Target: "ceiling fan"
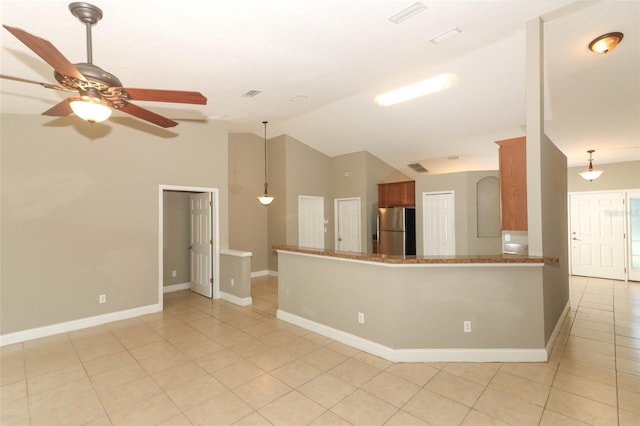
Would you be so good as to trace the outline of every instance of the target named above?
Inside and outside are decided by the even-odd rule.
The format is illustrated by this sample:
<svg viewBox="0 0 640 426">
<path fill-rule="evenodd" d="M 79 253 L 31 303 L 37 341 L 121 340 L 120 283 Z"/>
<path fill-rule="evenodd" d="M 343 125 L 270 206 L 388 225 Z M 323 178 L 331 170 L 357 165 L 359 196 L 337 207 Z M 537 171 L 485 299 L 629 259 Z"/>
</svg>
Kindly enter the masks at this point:
<svg viewBox="0 0 640 426">
<path fill-rule="evenodd" d="M 66 116 L 72 113 L 91 123 L 103 121 L 110 117 L 112 110 L 118 110 L 165 128 L 177 126 L 177 122 L 131 103 L 130 100 L 168 102 L 205 105 L 208 99 L 198 92 L 151 89 L 125 88 L 117 77 L 92 63 L 92 38 L 91 29 L 102 17 L 102 10 L 95 6 L 84 2 L 74 2 L 69 5 L 70 12 L 86 25 L 87 51 L 87 62 L 73 64 L 48 41 L 33 35 L 19 28 L 3 25 L 7 30 L 39 56 L 54 69 L 54 77 L 60 85 L 39 82 L 0 74 L 0 78 L 26 83 L 37 84 L 49 89 L 73 92 L 77 92 L 79 96 L 71 96 L 41 114 L 49 116 Z"/>
</svg>

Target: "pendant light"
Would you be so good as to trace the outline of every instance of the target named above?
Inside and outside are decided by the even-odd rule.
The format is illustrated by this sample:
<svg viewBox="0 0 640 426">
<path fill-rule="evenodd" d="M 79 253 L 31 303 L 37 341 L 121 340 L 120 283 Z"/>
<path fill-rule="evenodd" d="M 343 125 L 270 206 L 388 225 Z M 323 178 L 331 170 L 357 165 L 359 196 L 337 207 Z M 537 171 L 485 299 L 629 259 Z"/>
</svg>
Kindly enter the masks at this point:
<svg viewBox="0 0 640 426">
<path fill-rule="evenodd" d="M 275 197 L 269 196 L 268 192 L 267 173 L 267 125 L 268 121 L 263 121 L 264 129 L 264 172 L 265 176 L 264 189 L 264 195 L 256 197 L 262 205 L 267 206 L 271 204 Z"/>
<path fill-rule="evenodd" d="M 596 151 L 594 150 L 588 150 L 589 156 L 589 163 L 588 170 L 584 172 L 580 172 L 579 175 L 586 180 L 592 181 L 593 180 L 598 178 L 603 172 L 602 170 L 593 170 L 592 159 L 592 154 Z"/>
</svg>

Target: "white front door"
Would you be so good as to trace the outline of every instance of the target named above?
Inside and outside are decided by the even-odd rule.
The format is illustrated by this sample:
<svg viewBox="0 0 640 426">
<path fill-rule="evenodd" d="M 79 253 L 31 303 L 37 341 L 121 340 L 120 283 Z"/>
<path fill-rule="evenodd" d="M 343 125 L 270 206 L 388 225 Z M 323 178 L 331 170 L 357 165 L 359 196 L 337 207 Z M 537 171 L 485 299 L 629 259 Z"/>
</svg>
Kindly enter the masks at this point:
<svg viewBox="0 0 640 426">
<path fill-rule="evenodd" d="M 335 246 L 336 250 L 343 251 L 361 252 L 361 209 L 360 198 L 348 198 L 344 199 L 335 199 Z"/>
<path fill-rule="evenodd" d="M 299 246 L 313 248 L 324 249 L 324 235 L 325 231 L 324 214 L 324 197 L 312 196 L 299 196 L 298 218 Z"/>
<path fill-rule="evenodd" d="M 454 192 L 439 192 L 435 193 L 423 193 L 423 254 L 427 256 L 434 255 L 455 255 L 455 211 Z"/>
<path fill-rule="evenodd" d="M 597 193 L 582 193 L 570 194 L 570 220 L 571 274 L 576 275 L 623 280 L 625 275 L 625 263 L 624 222 L 625 218 L 624 193 L 620 192 L 599 192 Z"/>
<path fill-rule="evenodd" d="M 190 240 L 191 286 L 191 290 L 209 298 L 212 297 L 213 280 L 212 265 L 212 253 L 213 245 L 211 229 L 212 219 L 212 200 L 211 193 L 199 193 L 190 195 L 190 224 L 191 232 Z"/>
</svg>

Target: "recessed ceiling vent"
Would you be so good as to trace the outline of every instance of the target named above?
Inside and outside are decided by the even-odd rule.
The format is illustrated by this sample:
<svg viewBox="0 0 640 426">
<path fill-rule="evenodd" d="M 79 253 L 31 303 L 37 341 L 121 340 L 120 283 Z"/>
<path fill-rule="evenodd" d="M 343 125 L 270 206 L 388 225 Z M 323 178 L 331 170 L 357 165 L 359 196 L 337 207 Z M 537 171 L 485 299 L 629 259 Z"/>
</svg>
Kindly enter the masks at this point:
<svg viewBox="0 0 640 426">
<path fill-rule="evenodd" d="M 428 171 L 426 168 L 419 163 L 411 163 L 413 164 L 408 164 L 408 168 L 409 167 L 413 170 L 418 173 L 427 173 Z"/>
<path fill-rule="evenodd" d="M 260 90 L 250 90 L 242 95 L 240 96 L 245 97 L 254 97 L 258 95 L 263 92 Z"/>
</svg>

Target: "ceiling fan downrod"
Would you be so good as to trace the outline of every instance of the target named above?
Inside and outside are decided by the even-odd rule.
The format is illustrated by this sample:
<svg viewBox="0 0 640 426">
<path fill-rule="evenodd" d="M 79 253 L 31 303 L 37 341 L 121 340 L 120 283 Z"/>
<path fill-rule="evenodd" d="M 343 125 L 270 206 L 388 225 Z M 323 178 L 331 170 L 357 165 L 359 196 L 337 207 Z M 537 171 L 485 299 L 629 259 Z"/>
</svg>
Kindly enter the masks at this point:
<svg viewBox="0 0 640 426">
<path fill-rule="evenodd" d="M 85 24 L 86 29 L 87 51 L 87 63 L 92 65 L 92 26 L 102 19 L 103 13 L 101 9 L 91 4 L 84 2 L 75 2 L 69 4 L 69 8 L 72 14 Z"/>
</svg>

